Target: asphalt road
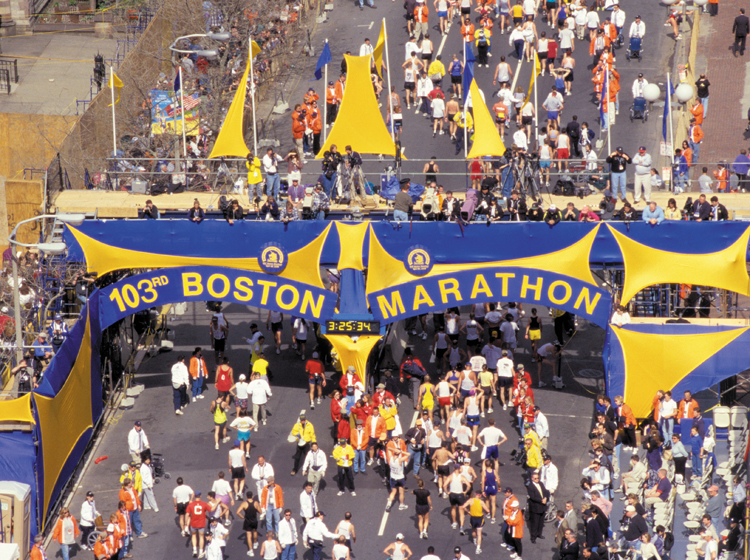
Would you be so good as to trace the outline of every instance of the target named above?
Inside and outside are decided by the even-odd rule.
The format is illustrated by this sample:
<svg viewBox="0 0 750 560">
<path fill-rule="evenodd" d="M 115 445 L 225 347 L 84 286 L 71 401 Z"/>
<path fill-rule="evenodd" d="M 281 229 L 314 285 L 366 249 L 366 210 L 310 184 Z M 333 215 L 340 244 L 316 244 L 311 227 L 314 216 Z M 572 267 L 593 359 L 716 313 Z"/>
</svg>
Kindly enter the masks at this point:
<svg viewBox="0 0 750 560">
<path fill-rule="evenodd" d="M 641 144 L 647 146 L 654 160 L 654 166 L 660 169 L 663 159 L 658 156 L 661 131 L 662 104 L 657 103 L 647 123 L 637 120 L 632 124 L 628 117 L 632 100 L 631 85 L 641 71 L 649 82 L 664 83 L 673 54 L 675 42 L 669 29 L 663 26 L 665 15 L 664 7 L 656 3 L 639 0 L 620 3 L 627 15 L 626 31 L 636 14 L 641 16 L 646 26 L 642 62 L 625 60 L 625 47 L 616 51 L 616 68 L 621 75 L 620 114 L 612 128 L 611 146 L 613 150 L 620 144 L 633 155 Z M 366 36 L 374 45 L 377 40 L 382 20 L 386 21 L 389 37 L 389 57 L 392 83 L 404 99 L 403 78 L 404 45 L 407 40 L 405 12 L 402 1 L 376 0 L 377 9 L 359 10 L 354 0 L 337 0 L 326 22 L 318 25 L 313 40 L 317 50 L 313 59 L 298 60 L 302 77 L 291 94 L 291 106 L 311 85 L 322 95 L 323 81 L 309 83 L 304 76 L 311 75 L 323 41 L 328 38 L 334 61 L 329 67 L 329 80 L 336 80 L 344 51 L 349 50 L 356 55 Z M 465 152 L 458 157 L 448 135 L 432 138 L 430 121 L 404 107 L 404 124 L 401 138 L 407 160 L 402 163 L 402 175 L 421 183 L 425 180 L 422 171 L 426 160 L 433 156 L 443 160 L 439 164 L 442 173 L 457 174 L 452 176 L 442 175 L 439 182 L 448 189 L 463 191 L 467 186 Z M 589 43 L 576 41 L 574 56 L 576 60 L 575 79 L 572 96 L 566 97 L 561 122 L 566 125 L 574 114 L 579 116 L 579 122 L 587 121 L 599 139 L 598 108 L 593 99 L 593 86 L 590 81 L 593 64 L 588 52 Z M 491 108 L 496 87 L 492 86 L 492 77 L 501 55 L 505 55 L 515 73 L 518 61 L 508 42 L 508 34 L 500 35 L 497 25 L 494 30 L 489 68 L 475 68 L 475 77 Z M 459 22 L 456 18 L 444 40 L 441 36 L 433 3 L 428 1 L 430 12 L 430 34 L 437 53 L 439 49 L 447 69 L 453 53 L 461 55 L 462 47 Z M 362 167 L 370 180 L 378 184 L 378 176 L 392 162 L 373 159 Z M 553 79 L 547 74 L 538 80 L 538 93 L 541 118 L 546 119 L 546 112 L 540 107 L 553 84 Z M 523 62 L 517 84 L 528 90 L 531 72 L 531 63 Z M 287 114 L 276 118 L 276 130 L 291 130 Z M 542 20 L 537 20 L 538 31 L 553 32 Z M 607 156 L 607 140 L 605 135 L 602 148 L 598 152 L 602 158 Z M 304 171 L 317 173 L 317 164 L 310 162 Z M 506 147 L 510 145 L 513 130 L 505 135 Z M 450 78 L 443 79 L 445 89 L 449 86 Z M 603 22 L 607 12 L 600 12 L 600 18 Z M 546 124 L 546 120 L 540 120 L 540 126 Z"/>
<path fill-rule="evenodd" d="M 173 415 L 169 370 L 179 354 L 189 355 L 195 345 L 208 346 L 208 315 L 201 304 L 189 304 L 187 314 L 170 323 L 175 333 L 175 351 L 154 356 L 142 365 L 136 379 L 146 387 L 132 410 L 118 411 L 92 455 L 108 459 L 89 466 L 77 486 L 70 507 L 77 517 L 86 491 L 95 491 L 98 509 L 107 516 L 116 509 L 120 465 L 129 461 L 126 439 L 135 419 L 142 421 L 154 452 L 163 454 L 171 480 L 162 480 L 154 489 L 161 511 L 143 513 L 143 524 L 149 538 L 136 540 L 135 559 L 190 558 L 189 540 L 180 536 L 170 498 L 177 476 L 205 495 L 220 470 L 227 471 L 227 454 L 230 444 L 222 444 L 219 451 L 214 450 L 212 421 L 208 398 L 188 406 L 183 417 Z M 555 501 L 560 505 L 569 498 L 581 502 L 578 485 L 581 469 L 588 465 L 587 438 L 593 406 L 592 397 L 602 374 L 601 351 L 604 331 L 583 321 L 565 349 L 562 372 L 567 386 L 560 392 L 548 387 L 535 390 L 536 402 L 548 416 L 552 435 L 549 448 L 560 471 L 560 487 Z M 357 496 L 336 497 L 335 468 L 330 464 L 318 502 L 327 515 L 326 522 L 332 531 L 347 510 L 352 512 L 358 538 L 353 551 L 358 558 L 377 558 L 399 531 L 406 535 L 406 542 L 420 558 L 429 544 L 443 560 L 451 556 L 454 545 L 462 546 L 468 557 L 474 559 L 474 546 L 450 527 L 448 501 L 437 497 L 436 487 L 425 474 L 433 500 L 429 542 L 418 539 L 413 495 L 406 496 L 409 509 L 384 515 L 387 494 L 380 478 L 371 470 L 355 478 Z M 269 351 L 274 378 L 268 424 L 252 435 L 252 464 L 261 452 L 275 468 L 278 482 L 284 490 L 285 505 L 298 517 L 302 478 L 290 476 L 294 446 L 285 440 L 300 410 L 308 407 L 303 361 L 289 347 L 291 334 L 287 318 L 281 356 Z M 253 320 L 264 327 L 266 313 L 235 304 L 227 306 L 226 313 L 231 326 L 227 353 L 237 375 L 246 370 L 250 347 L 243 341 Z M 501 449 L 501 485 L 513 487 L 522 502 L 526 502 L 520 467 L 512 466 L 508 456 L 517 439 L 509 415 L 496 405 L 493 415 L 510 440 Z M 326 452 L 330 452 L 330 399 L 307 413 Z M 245 557 L 246 549 L 240 521 L 232 523 L 227 550 L 229 558 Z M 547 526 L 547 538 L 531 545 L 526 535 L 524 558 L 551 558 L 552 532 Z M 486 524 L 482 557 L 497 556 L 501 540 L 500 525 Z M 399 411 L 403 426 L 411 424 L 414 412 L 410 400 L 403 398 Z M 428 364 L 429 343 L 412 336 L 416 353 Z M 516 360 L 535 372 L 525 343 L 521 341 Z M 543 343 L 554 337 L 546 309 L 539 310 L 544 322 Z M 297 557 L 311 560 L 311 553 L 300 546 Z M 74 549 L 73 558 L 88 558 L 90 553 Z M 207 367 L 213 369 L 213 354 L 206 352 Z M 49 557 L 61 556 L 55 545 L 51 546 Z M 416 488 L 416 481 L 408 476 L 408 490 Z M 479 452 L 471 454 L 478 469 Z M 545 366 L 544 376 L 549 382 L 549 366 Z M 330 541 L 326 547 L 326 557 L 330 557 Z M 209 396 L 217 394 L 211 385 Z"/>
</svg>

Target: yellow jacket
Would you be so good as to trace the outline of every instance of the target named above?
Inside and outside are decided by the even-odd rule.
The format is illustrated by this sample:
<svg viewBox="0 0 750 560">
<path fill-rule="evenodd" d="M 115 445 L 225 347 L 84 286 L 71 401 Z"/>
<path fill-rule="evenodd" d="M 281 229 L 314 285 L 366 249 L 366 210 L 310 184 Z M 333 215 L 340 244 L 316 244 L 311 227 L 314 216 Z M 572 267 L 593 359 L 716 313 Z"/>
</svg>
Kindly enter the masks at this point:
<svg viewBox="0 0 750 560">
<path fill-rule="evenodd" d="M 541 453 L 539 448 L 533 445 L 527 451 L 527 457 L 526 462 L 528 467 L 534 469 L 540 469 L 543 463 Z"/>
<path fill-rule="evenodd" d="M 338 445 L 333 449 L 332 453 L 333 457 L 339 467 L 349 467 L 352 465 L 355 455 L 353 447 L 347 443 L 348 444 L 342 445 Z"/>
<path fill-rule="evenodd" d="M 445 68 L 443 63 L 439 60 L 435 60 L 429 65 L 427 74 L 430 76 L 437 74 L 442 78 L 445 74 Z"/>
<path fill-rule="evenodd" d="M 379 408 L 380 412 L 380 416 L 385 420 L 386 424 L 386 430 L 393 430 L 396 426 L 396 421 L 397 409 L 395 405 L 388 407 L 382 404 Z"/>
<path fill-rule="evenodd" d="M 133 486 L 136 492 L 140 494 L 142 491 L 142 478 L 139 470 L 137 468 L 132 475 L 130 470 L 126 471 L 120 478 L 121 485 L 127 479 L 133 479 Z"/>
<path fill-rule="evenodd" d="M 462 117 L 464 113 L 460 111 L 455 115 L 453 119 L 460 128 L 464 128 L 464 123 Z M 473 129 L 473 119 L 471 114 L 467 110 L 466 115 L 466 124 L 468 125 L 468 129 Z"/>
<path fill-rule="evenodd" d="M 246 166 L 248 170 L 247 176 L 248 184 L 251 185 L 257 184 L 262 181 L 261 168 L 261 162 L 258 157 L 254 157 L 252 162 L 246 160 Z"/>
<path fill-rule="evenodd" d="M 314 428 L 311 422 L 307 421 L 306 420 L 304 428 L 299 420 L 294 426 L 291 433 L 292 436 L 297 436 L 304 440 L 305 442 L 310 443 L 315 442 L 316 440 Z"/>
</svg>

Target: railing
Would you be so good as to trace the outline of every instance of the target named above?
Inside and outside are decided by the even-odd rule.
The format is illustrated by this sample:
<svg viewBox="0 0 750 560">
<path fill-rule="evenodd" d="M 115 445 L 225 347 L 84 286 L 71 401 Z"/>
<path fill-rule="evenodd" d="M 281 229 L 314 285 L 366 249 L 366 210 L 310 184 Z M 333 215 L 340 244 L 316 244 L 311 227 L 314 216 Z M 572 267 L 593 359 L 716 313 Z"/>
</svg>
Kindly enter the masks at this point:
<svg viewBox="0 0 750 560">
<path fill-rule="evenodd" d="M 0 68 L 7 69 L 10 74 L 9 78 L 15 83 L 19 82 L 18 70 L 17 67 L 17 59 L 5 59 L 0 56 Z"/>
<path fill-rule="evenodd" d="M 5 91 L 9 96 L 11 92 L 11 83 L 10 72 L 8 69 L 4 69 L 0 68 L 0 91 Z"/>
</svg>

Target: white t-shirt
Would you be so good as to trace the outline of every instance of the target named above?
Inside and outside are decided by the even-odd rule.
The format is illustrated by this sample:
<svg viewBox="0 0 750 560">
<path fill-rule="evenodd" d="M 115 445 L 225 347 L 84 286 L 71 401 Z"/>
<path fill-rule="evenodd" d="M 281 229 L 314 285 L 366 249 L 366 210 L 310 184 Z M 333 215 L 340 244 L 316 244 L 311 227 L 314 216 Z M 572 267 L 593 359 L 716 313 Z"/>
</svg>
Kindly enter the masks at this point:
<svg viewBox="0 0 750 560">
<path fill-rule="evenodd" d="M 228 481 L 221 479 L 215 480 L 212 486 L 212 490 L 216 495 L 217 497 L 225 495 L 231 495 L 232 491 L 232 487 Z"/>
<path fill-rule="evenodd" d="M 299 341 L 306 341 L 307 337 L 308 326 L 304 320 L 300 318 L 297 318 L 294 323 L 294 327 L 296 330 L 296 339 Z"/>
<path fill-rule="evenodd" d="M 249 432 L 256 424 L 254 420 L 248 416 L 235 418 L 231 423 L 229 427 L 236 428 L 240 432 Z"/>
<path fill-rule="evenodd" d="M 497 324 L 501 322 L 502 320 L 502 314 L 497 311 L 489 311 L 485 316 L 485 320 L 489 323 L 493 324 Z"/>
<path fill-rule="evenodd" d="M 390 462 L 389 467 L 390 465 L 390 475 L 391 479 L 396 480 L 400 480 L 404 478 L 404 463 L 394 458 Z"/>
<path fill-rule="evenodd" d="M 485 357 L 481 356 L 473 356 L 470 360 L 471 365 L 474 372 L 478 373 L 482 371 L 482 366 L 487 364 Z"/>
<path fill-rule="evenodd" d="M 481 354 L 486 358 L 486 362 L 489 368 L 492 369 L 493 364 L 497 364 L 499 359 L 502 355 L 502 350 L 498 347 L 493 345 L 487 344 L 482 348 Z"/>
<path fill-rule="evenodd" d="M 572 49 L 572 42 L 574 38 L 574 32 L 569 29 L 565 28 L 560 33 L 560 49 Z"/>
<path fill-rule="evenodd" d="M 235 386 L 237 399 L 248 399 L 248 389 L 249 383 L 244 381 L 238 382 Z"/>
<path fill-rule="evenodd" d="M 244 454 L 242 450 L 238 448 L 234 448 L 229 451 L 229 457 L 231 464 L 232 469 L 239 468 L 243 467 L 243 458 Z"/>
<path fill-rule="evenodd" d="M 660 417 L 674 417 L 677 409 L 677 402 L 672 399 L 668 401 L 666 399 L 661 402 L 660 409 Z"/>
<path fill-rule="evenodd" d="M 445 116 L 445 103 L 442 98 L 436 97 L 432 102 L 431 107 L 432 105 L 432 114 L 433 118 L 441 118 Z"/>
<path fill-rule="evenodd" d="M 503 342 L 508 343 L 511 347 L 515 347 L 516 341 L 516 337 L 515 332 L 517 327 L 515 323 L 505 321 L 500 327 L 501 334 Z"/>
<path fill-rule="evenodd" d="M 173 499 L 175 499 L 177 503 L 182 503 L 186 504 L 190 502 L 190 498 L 193 493 L 192 488 L 184 484 L 176 487 L 173 491 Z"/>
<path fill-rule="evenodd" d="M 537 350 L 538 354 L 543 357 L 547 357 L 551 355 L 553 351 L 554 345 L 551 343 L 547 343 L 543 345 Z"/>
<path fill-rule="evenodd" d="M 498 427 L 488 426 L 481 431 L 478 435 L 482 437 L 484 442 L 488 446 L 496 446 L 500 440 L 506 436 L 504 434 Z"/>
<path fill-rule="evenodd" d="M 497 362 L 497 371 L 498 377 L 509 378 L 513 378 L 513 362 L 509 357 L 500 358 Z"/>
</svg>

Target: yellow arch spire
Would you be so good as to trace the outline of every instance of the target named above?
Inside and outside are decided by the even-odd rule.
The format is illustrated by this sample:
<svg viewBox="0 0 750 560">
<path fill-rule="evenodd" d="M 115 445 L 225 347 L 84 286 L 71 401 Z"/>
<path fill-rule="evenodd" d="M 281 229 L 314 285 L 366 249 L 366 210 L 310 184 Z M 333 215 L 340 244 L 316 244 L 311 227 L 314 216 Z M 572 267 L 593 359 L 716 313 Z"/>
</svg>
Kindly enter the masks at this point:
<svg viewBox="0 0 750 560">
<path fill-rule="evenodd" d="M 474 134 L 474 141 L 467 159 L 472 159 L 484 156 L 502 156 L 505 152 L 505 148 L 502 140 L 497 130 L 490 113 L 480 94 L 476 81 L 472 80 L 470 90 L 473 109 L 474 125 L 475 129 Z"/>
</svg>

